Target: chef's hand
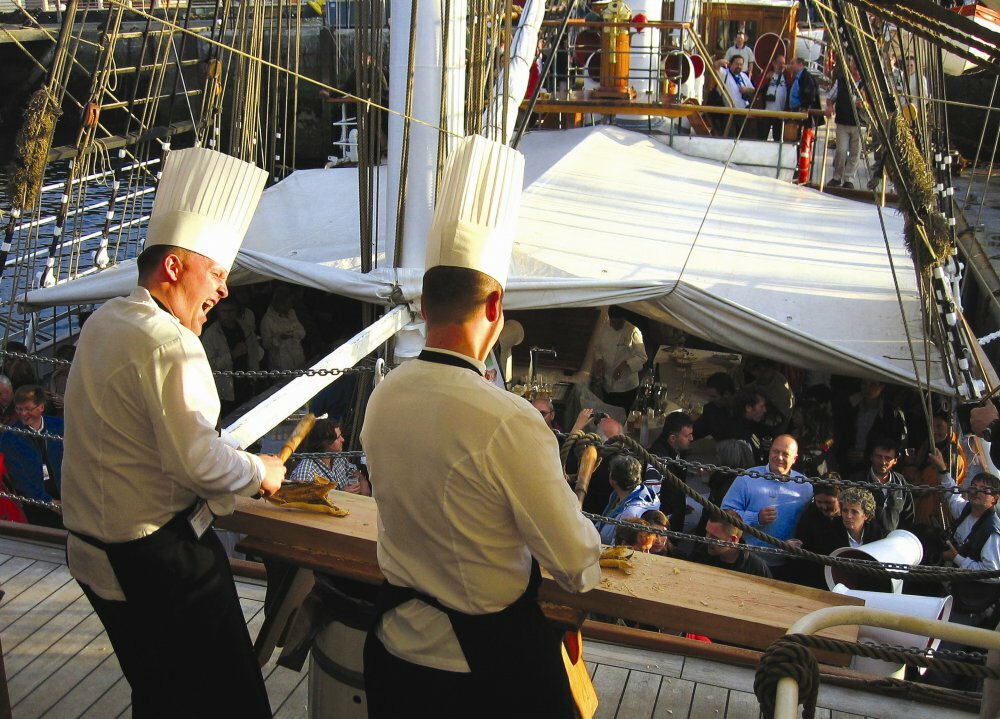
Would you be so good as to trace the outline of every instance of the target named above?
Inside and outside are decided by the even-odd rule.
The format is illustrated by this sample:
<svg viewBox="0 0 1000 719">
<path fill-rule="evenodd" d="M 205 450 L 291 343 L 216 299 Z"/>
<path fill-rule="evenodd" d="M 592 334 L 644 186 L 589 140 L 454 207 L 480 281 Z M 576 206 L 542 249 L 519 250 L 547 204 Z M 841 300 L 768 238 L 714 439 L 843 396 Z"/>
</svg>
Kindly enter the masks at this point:
<svg viewBox="0 0 1000 719">
<path fill-rule="evenodd" d="M 272 495 L 280 489 L 284 480 L 286 471 L 283 463 L 279 457 L 269 454 L 261 454 L 257 456 L 264 462 L 265 468 L 265 475 L 261 484 L 261 490 L 264 496 Z"/>
<path fill-rule="evenodd" d="M 992 400 L 988 400 L 984 406 L 972 409 L 970 415 L 970 422 L 972 430 L 974 434 L 979 434 L 993 421 L 1000 418 L 1000 413 Z"/>
</svg>

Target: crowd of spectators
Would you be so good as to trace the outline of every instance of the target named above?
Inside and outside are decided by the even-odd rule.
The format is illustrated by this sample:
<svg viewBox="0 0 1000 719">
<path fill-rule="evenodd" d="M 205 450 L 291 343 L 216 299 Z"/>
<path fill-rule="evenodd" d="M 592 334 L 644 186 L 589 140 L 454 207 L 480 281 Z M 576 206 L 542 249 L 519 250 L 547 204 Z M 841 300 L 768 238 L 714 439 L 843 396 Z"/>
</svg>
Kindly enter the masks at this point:
<svg viewBox="0 0 1000 719">
<path fill-rule="evenodd" d="M 713 439 L 719 469 L 707 478 L 707 497 L 734 521 L 704 513 L 693 521 L 683 493 L 653 466 L 644 467 L 639 480 L 638 460 L 620 455 L 609 461 L 610 473 L 592 476 L 584 507 L 592 493 L 602 496 L 603 517 L 632 520 L 694 536 L 658 541 L 655 533 L 624 529 L 598 519 L 597 525 L 605 542 L 630 545 L 633 549 L 829 590 L 823 565 L 767 550 L 769 544 L 742 533 L 738 521 L 811 552 L 824 555 L 877 541 L 899 528 L 914 533 L 924 546 L 924 563 L 974 569 L 1000 569 L 1000 522 L 993 508 L 998 499 L 987 492 L 1000 482 L 977 465 L 974 477 L 958 419 L 941 397 L 932 397 L 933 416 L 928 421 L 917 393 L 873 379 L 857 380 L 805 372 L 767 360 L 746 359 L 740 372 L 711 374 L 703 383 L 707 400 L 700 415 L 677 411 L 666 415 L 661 434 L 650 443 L 650 452 L 664 460 L 675 480 L 698 474 L 679 465 L 699 440 Z M 1000 614 L 1000 581 L 982 581 L 907 587 L 921 593 L 950 592 L 956 596 L 957 620 L 985 626 Z M 963 495 L 913 492 L 916 486 L 952 487 L 956 483 L 968 489 L 968 500 Z M 841 486 L 843 480 L 866 483 L 867 487 Z M 552 410 L 550 404 L 537 407 L 543 415 Z M 731 545 L 706 542 L 698 538 L 722 540 Z M 606 437 L 614 428 L 600 430 Z"/>
</svg>

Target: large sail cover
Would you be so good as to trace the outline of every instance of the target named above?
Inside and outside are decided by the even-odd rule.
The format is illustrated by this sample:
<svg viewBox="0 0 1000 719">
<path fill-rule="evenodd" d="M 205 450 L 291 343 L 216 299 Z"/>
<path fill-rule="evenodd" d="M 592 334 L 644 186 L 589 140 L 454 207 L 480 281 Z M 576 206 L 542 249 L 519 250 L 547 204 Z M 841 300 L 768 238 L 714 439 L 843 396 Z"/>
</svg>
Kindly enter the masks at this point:
<svg viewBox="0 0 1000 719">
<path fill-rule="evenodd" d="M 915 379 L 908 328 L 919 376 L 924 379 L 923 336 L 915 274 L 903 244 L 902 220 L 894 210 L 848 200 L 707 161 L 691 158 L 669 148 L 667 137 L 659 138 L 608 126 L 526 134 L 519 148 L 525 157 L 525 185 L 505 302 L 507 309 L 596 306 L 627 303 L 636 311 L 738 351 L 770 357 L 796 365 L 914 385 Z M 368 301 L 384 302 L 397 284 L 410 299 L 419 296 L 422 268 L 381 268 L 361 275 L 356 169 L 299 171 L 265 192 L 238 257 L 234 282 L 278 278 Z M 92 302 L 129 291 L 135 280 L 134 265 L 128 264 L 84 279 L 28 294 L 27 306 Z M 932 347 L 931 376 L 940 391 L 949 391 L 940 381 L 939 359 Z M 379 263 L 384 262 L 384 236 L 379 237 Z M 379 228 L 384 231 L 384 210 L 381 206 Z"/>
</svg>

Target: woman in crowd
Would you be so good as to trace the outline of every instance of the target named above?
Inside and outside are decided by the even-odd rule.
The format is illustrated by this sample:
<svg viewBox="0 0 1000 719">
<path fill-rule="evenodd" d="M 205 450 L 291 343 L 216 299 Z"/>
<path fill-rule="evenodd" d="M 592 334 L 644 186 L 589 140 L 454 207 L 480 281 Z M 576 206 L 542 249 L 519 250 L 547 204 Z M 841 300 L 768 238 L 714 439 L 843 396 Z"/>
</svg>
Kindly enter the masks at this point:
<svg viewBox="0 0 1000 719">
<path fill-rule="evenodd" d="M 885 534 L 881 527 L 873 519 L 875 512 L 875 500 L 870 490 L 853 487 L 849 487 L 842 490 L 839 499 L 843 529 L 839 541 L 834 549 L 847 546 L 855 547 L 884 538 Z"/>
<path fill-rule="evenodd" d="M 371 485 L 358 468 L 344 457 L 304 457 L 290 473 L 289 480 L 299 482 L 312 482 L 316 476 L 334 483 L 336 489 L 351 493 L 371 496 Z M 322 452 L 342 452 L 345 440 L 339 421 L 325 419 L 318 419 L 303 444 L 303 453 Z"/>
<path fill-rule="evenodd" d="M 613 493 L 601 516 L 624 520 L 640 517 L 646 510 L 659 508 L 659 501 L 654 491 L 642 483 L 642 465 L 634 456 L 618 455 L 612 459 L 609 469 L 609 480 Z M 600 533 L 603 543 L 609 545 L 614 543 L 616 525 L 600 521 L 594 523 Z"/>
</svg>

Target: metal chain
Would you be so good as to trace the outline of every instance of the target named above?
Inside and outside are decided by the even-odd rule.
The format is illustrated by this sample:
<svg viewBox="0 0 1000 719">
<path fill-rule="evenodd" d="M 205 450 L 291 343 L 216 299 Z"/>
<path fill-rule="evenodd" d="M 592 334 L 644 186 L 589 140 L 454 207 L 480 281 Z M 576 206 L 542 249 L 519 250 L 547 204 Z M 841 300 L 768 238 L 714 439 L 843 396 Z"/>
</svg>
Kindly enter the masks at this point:
<svg viewBox="0 0 1000 719">
<path fill-rule="evenodd" d="M 299 453 L 297 452 L 290 455 L 294 458 L 305 458 L 309 457 L 322 458 L 337 457 L 358 458 L 366 456 L 364 450 L 351 450 L 353 451 L 331 452 L 305 452 Z"/>
<path fill-rule="evenodd" d="M 648 524 L 608 517 L 587 512 L 581 512 L 585 517 L 593 521 L 635 530 L 640 532 L 703 544 L 750 551 L 759 554 L 809 560 L 829 566 L 841 566 L 865 571 L 865 573 L 878 574 L 900 579 L 912 579 L 916 581 L 935 581 L 951 578 L 964 581 L 970 578 L 999 577 L 1000 571 L 995 570 L 967 570 L 955 567 L 941 567 L 921 566 L 821 555 L 814 555 L 810 552 L 805 553 L 812 556 L 803 556 L 803 550 L 788 550 L 776 547 L 734 543 L 714 538 L 658 528 Z M 819 558 L 813 560 L 812 555 Z"/>
<path fill-rule="evenodd" d="M 212 375 L 239 378 L 290 378 L 304 376 L 334 376 L 350 374 L 368 374 L 374 371 L 373 366 L 361 365 L 355 367 L 320 369 L 280 370 L 213 370 Z M 72 361 L 60 359 L 9 351 L 0 351 L 0 356 L 48 363 L 56 365 L 71 365 Z"/>
<path fill-rule="evenodd" d="M 356 367 L 321 369 L 287 370 L 218 370 L 211 373 L 216 376 L 224 376 L 238 378 L 266 378 L 270 377 L 283 378 L 289 378 L 305 376 L 334 376 L 352 374 L 371 374 L 375 368 L 363 366 Z"/>
<path fill-rule="evenodd" d="M 23 504 L 46 508 L 61 515 L 62 511 L 61 505 L 32 498 L 25 497 L 7 492 L 0 491 L 0 498 L 7 499 Z"/>
<path fill-rule="evenodd" d="M 35 438 L 41 438 L 47 440 L 57 441 L 61 442 L 65 439 L 61 436 L 45 432 L 37 432 L 33 430 L 0 425 L 0 434 L 7 432 L 14 434 L 23 435 Z"/>
</svg>

